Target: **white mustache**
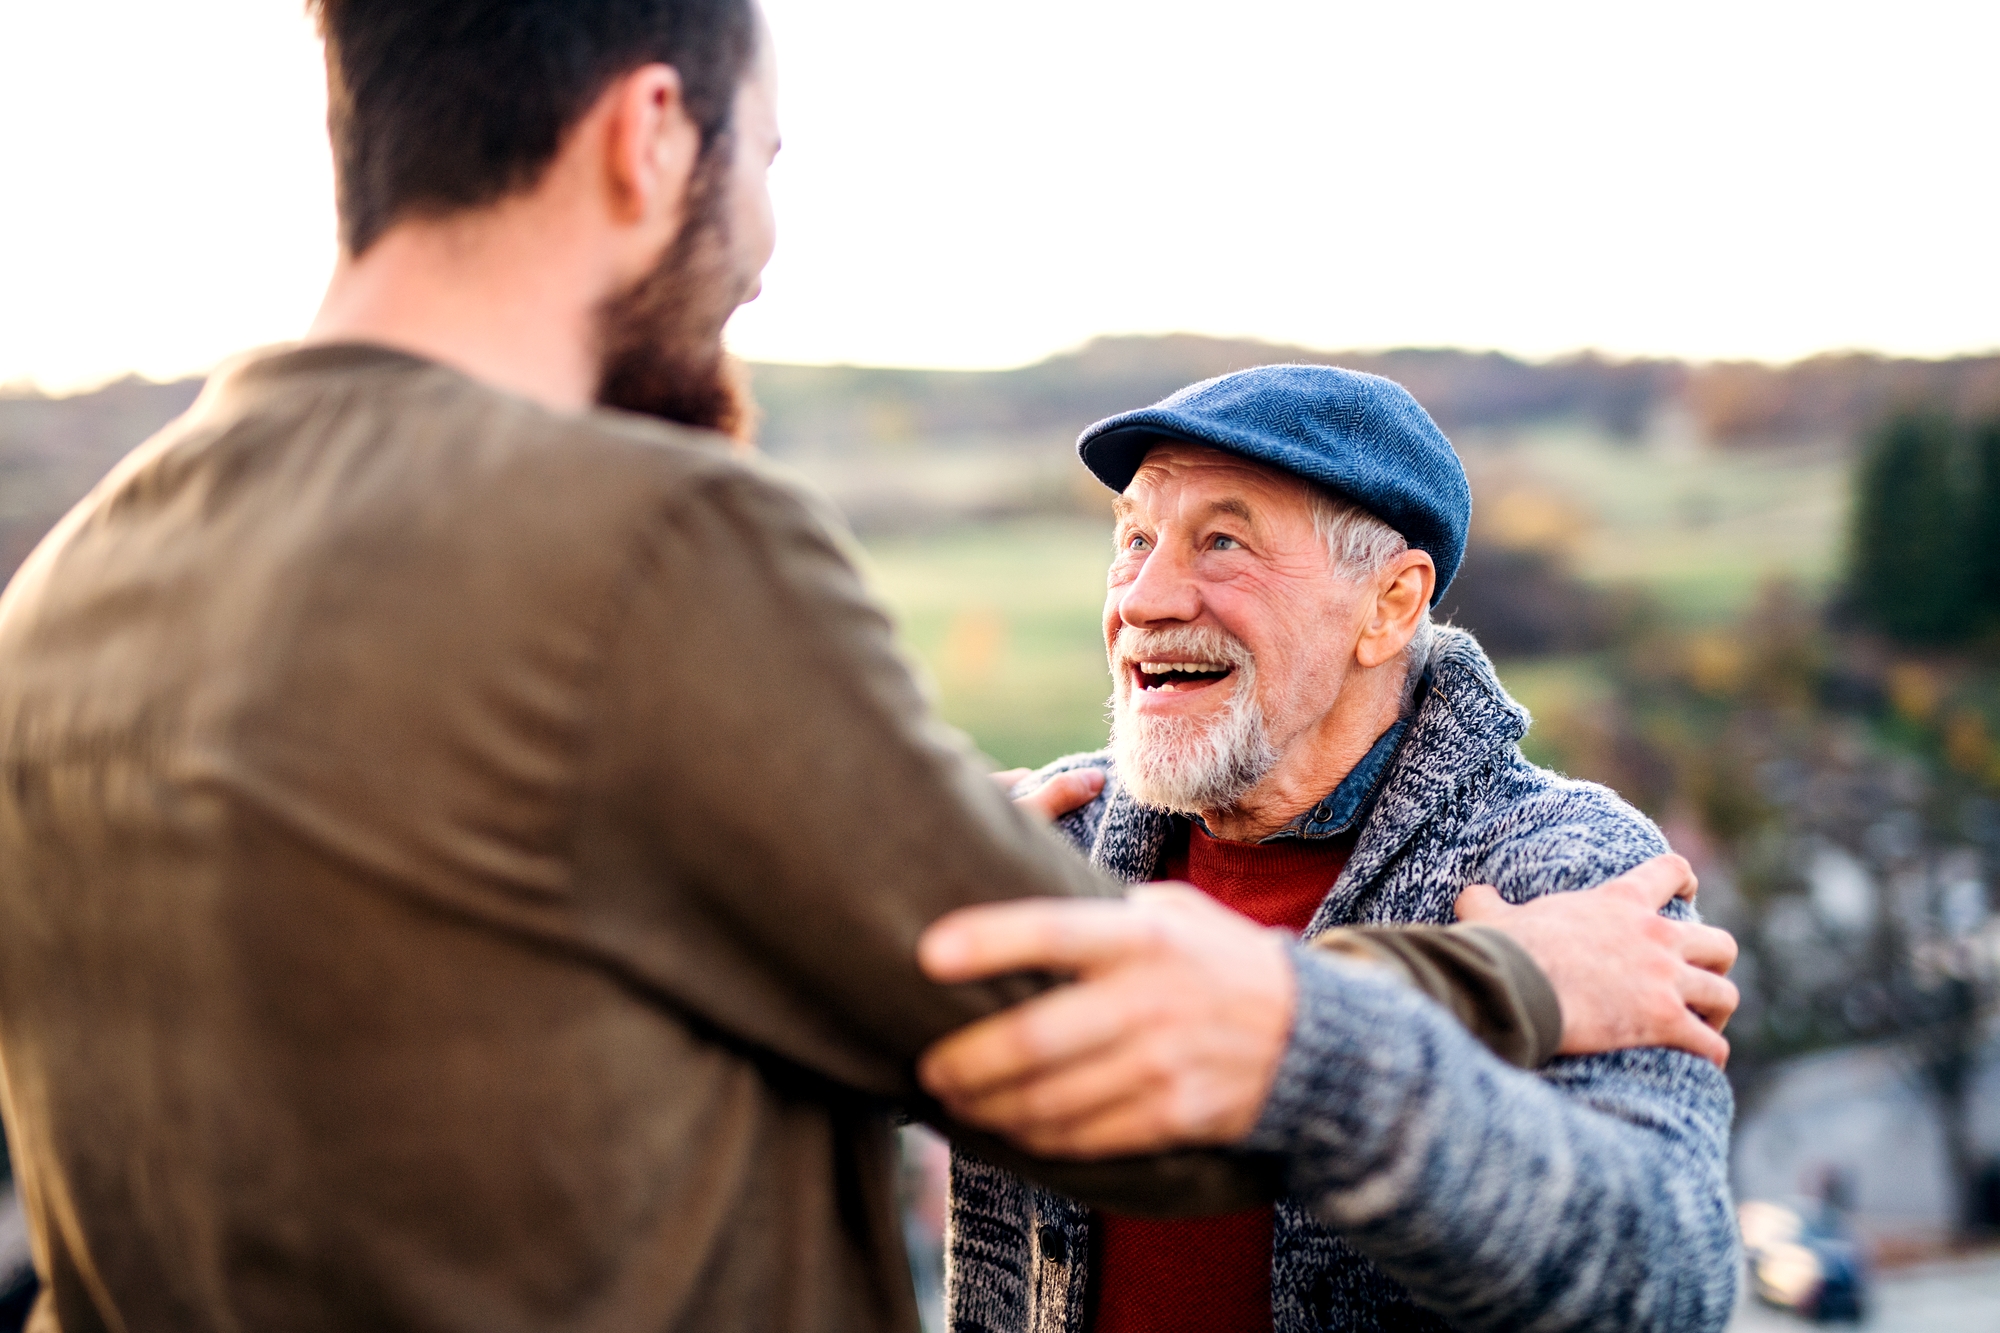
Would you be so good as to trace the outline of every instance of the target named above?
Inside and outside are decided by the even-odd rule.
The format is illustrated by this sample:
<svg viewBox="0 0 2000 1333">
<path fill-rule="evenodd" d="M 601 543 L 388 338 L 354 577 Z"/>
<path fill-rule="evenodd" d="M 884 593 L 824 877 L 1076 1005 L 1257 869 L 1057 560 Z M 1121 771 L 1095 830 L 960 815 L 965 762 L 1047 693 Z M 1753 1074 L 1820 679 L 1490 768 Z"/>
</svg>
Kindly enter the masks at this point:
<svg viewBox="0 0 2000 1333">
<path fill-rule="evenodd" d="M 1223 662 L 1237 668 L 1254 665 L 1254 656 L 1241 641 L 1222 631 L 1203 625 L 1164 630 L 1124 629 L 1114 641 L 1113 654 L 1118 665 L 1127 666 L 1142 661 L 1196 661 Z"/>
</svg>

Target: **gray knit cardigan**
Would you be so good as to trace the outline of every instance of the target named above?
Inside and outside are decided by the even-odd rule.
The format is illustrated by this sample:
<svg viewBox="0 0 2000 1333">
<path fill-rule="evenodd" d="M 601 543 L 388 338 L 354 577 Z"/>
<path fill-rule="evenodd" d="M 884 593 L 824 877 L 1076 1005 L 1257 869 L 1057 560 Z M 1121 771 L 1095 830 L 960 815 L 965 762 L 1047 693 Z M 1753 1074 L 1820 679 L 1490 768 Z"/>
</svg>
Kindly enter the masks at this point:
<svg viewBox="0 0 2000 1333">
<path fill-rule="evenodd" d="M 1554 1062 L 1535 1075 L 1503 1065 L 1430 1000 L 1376 974 L 1301 948 L 1295 1036 L 1250 1147 L 1287 1154 L 1289 1198 L 1277 1207 L 1272 1283 L 1275 1331 L 1488 1329 L 1721 1330 L 1733 1309 L 1740 1260 L 1726 1168 L 1732 1093 L 1714 1065 L 1682 1052 L 1650 1048 Z M 1341 923 L 1450 922 L 1455 895 L 1471 882 L 1494 883 L 1510 901 L 1592 886 L 1666 849 L 1657 827 L 1608 790 L 1533 767 L 1517 748 L 1529 724 L 1470 635 L 1441 629 L 1428 693 L 1383 783 L 1350 862 L 1319 908 L 1308 935 Z M 961 1152 L 952 1159 L 946 1307 L 952 1333 L 1084 1333 L 1090 1233 L 1086 1208 Z M 1134 801 L 1101 753 L 1060 760 L 1044 772 L 1086 766 L 1108 770 L 1104 793 L 1059 824 L 1098 865 L 1133 883 L 1153 877 L 1173 819 Z"/>
</svg>

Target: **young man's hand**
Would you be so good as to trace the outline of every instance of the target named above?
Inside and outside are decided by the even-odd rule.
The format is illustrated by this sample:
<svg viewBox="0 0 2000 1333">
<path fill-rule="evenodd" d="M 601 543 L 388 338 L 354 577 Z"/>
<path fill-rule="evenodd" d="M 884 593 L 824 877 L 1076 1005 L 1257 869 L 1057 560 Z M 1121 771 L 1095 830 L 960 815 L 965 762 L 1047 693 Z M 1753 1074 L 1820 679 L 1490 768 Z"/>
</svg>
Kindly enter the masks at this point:
<svg viewBox="0 0 2000 1333">
<path fill-rule="evenodd" d="M 1027 970 L 1059 972 L 1076 980 L 953 1033 L 931 1047 L 918 1065 L 922 1083 L 952 1114 L 968 1124 L 1000 1133 L 1043 1157 L 1101 1157 L 1239 1140 L 1256 1124 L 1289 1041 L 1296 990 L 1288 935 L 1264 929 L 1189 886 L 1160 884 L 1134 890 L 1125 901 L 1022 900 L 959 910 L 933 924 L 919 942 L 919 962 L 934 980 L 950 983 Z"/>
<path fill-rule="evenodd" d="M 1724 977 L 1737 957 L 1737 944 L 1727 932 L 1708 926 L 1670 921 L 1657 912 L 1675 897 L 1693 898 L 1698 883 L 1687 860 L 1669 853 L 1589 890 L 1546 895 L 1516 907 L 1487 885 L 1470 886 L 1456 902 L 1460 921 L 1493 927 L 1507 933 L 1533 957 L 1555 988 L 1563 1016 L 1562 1054 L 1588 1054 L 1641 1046 L 1674 1046 L 1725 1066 L 1730 1046 L 1720 1033 L 1740 1002 L 1737 988 Z"/>
</svg>

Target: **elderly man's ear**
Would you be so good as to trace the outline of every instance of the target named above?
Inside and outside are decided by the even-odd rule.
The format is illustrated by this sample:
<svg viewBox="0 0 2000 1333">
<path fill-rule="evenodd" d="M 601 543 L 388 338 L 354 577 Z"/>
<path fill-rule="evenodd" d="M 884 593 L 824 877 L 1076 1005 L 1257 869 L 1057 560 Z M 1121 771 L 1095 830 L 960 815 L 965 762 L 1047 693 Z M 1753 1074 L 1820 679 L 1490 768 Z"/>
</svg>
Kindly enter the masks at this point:
<svg viewBox="0 0 2000 1333">
<path fill-rule="evenodd" d="M 1406 649 L 1429 605 L 1436 582 L 1436 568 L 1429 553 L 1410 549 L 1393 561 L 1378 575 L 1373 608 L 1364 623 L 1356 648 L 1356 660 L 1363 668 L 1372 668 L 1390 661 Z"/>
</svg>

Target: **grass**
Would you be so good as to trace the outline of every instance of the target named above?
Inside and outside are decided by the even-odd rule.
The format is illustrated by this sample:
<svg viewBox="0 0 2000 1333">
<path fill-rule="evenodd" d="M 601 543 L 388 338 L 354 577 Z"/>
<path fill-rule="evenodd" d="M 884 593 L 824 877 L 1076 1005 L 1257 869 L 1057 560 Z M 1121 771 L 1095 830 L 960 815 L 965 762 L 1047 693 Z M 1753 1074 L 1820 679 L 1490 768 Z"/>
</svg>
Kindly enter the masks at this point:
<svg viewBox="0 0 2000 1333">
<path fill-rule="evenodd" d="M 1566 549 L 1578 574 L 1593 582 L 1644 586 L 1675 619 L 1692 626 L 1720 623 L 1740 614 L 1772 577 L 1795 580 L 1813 594 L 1826 588 L 1837 569 L 1847 502 L 1848 459 L 1840 450 L 1822 447 L 1729 451 L 1623 444 L 1587 431 L 1546 428 L 1527 431 L 1467 451 L 1476 499 L 1474 526 L 1502 540 L 1552 541 Z"/>
<path fill-rule="evenodd" d="M 964 526 L 934 535 L 879 539 L 869 547 L 874 585 L 897 614 L 905 641 L 929 671 L 943 717 L 964 730 L 1002 766 L 1036 766 L 1064 753 L 1099 748 L 1106 742 L 1105 703 L 1110 687 L 1101 644 L 1101 615 L 1110 546 L 1108 524 L 1078 519 L 1047 519 Z"/>
</svg>

